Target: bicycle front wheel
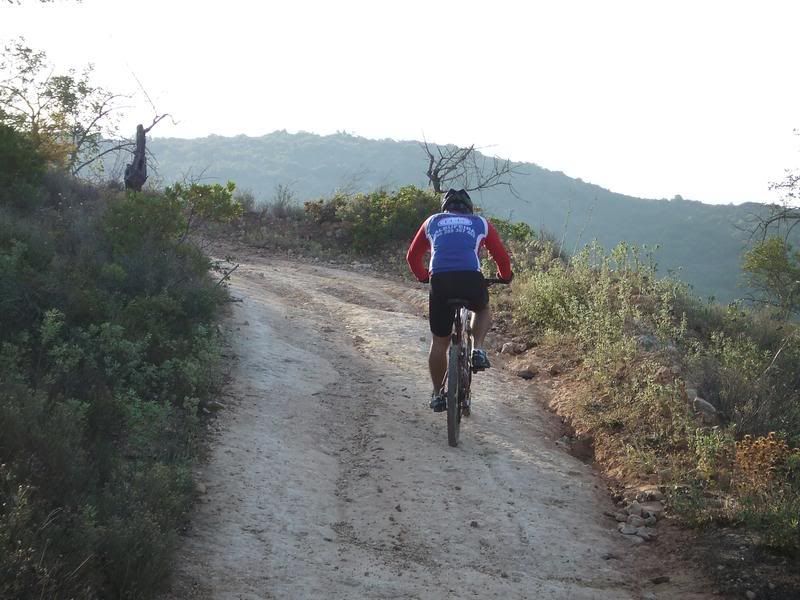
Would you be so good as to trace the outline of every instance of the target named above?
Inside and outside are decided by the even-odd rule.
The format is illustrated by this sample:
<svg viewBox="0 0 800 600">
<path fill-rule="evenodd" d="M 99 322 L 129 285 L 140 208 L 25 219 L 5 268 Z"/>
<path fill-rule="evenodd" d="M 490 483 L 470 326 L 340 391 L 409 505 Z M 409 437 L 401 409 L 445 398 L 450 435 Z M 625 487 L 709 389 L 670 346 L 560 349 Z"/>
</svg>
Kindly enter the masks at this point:
<svg viewBox="0 0 800 600">
<path fill-rule="evenodd" d="M 460 381 L 459 374 L 460 363 L 459 358 L 460 347 L 452 343 L 449 349 L 448 363 L 447 390 L 446 403 L 447 401 L 447 418 L 448 442 L 450 446 L 454 447 L 458 446 L 461 413 L 461 409 L 459 395 L 459 385 Z"/>
</svg>

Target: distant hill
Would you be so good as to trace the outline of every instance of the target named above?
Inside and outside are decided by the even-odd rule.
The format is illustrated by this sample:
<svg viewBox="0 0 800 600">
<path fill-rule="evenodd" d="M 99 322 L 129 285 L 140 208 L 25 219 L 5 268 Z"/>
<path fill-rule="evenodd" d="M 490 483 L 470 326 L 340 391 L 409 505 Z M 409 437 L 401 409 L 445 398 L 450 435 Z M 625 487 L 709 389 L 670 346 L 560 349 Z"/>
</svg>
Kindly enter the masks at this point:
<svg viewBox="0 0 800 600">
<path fill-rule="evenodd" d="M 679 271 L 677 276 L 694 286 L 696 293 L 726 302 L 745 295 L 739 285 L 741 256 L 748 239 L 747 231 L 753 215 L 765 209 L 761 204 L 711 205 L 679 198 L 654 200 L 631 197 L 528 163 L 517 163 L 517 169 L 524 174 L 514 178 L 518 199 L 502 188 L 487 191 L 474 199 L 489 213 L 526 222 L 535 227 L 549 230 L 570 251 L 594 239 L 609 248 L 624 240 L 637 245 L 660 246 L 655 257 L 662 271 Z M 190 174 L 212 180 L 234 180 L 241 189 L 250 189 L 259 200 L 269 201 L 277 184 L 289 185 L 301 201 L 330 194 L 336 189 L 364 191 L 382 187 L 393 188 L 408 184 L 426 185 L 424 155 L 417 142 L 367 139 L 342 133 L 328 136 L 279 131 L 260 137 L 229 137 L 211 136 L 199 139 L 153 138 L 149 148 L 157 158 L 159 177 L 168 182 Z"/>
</svg>

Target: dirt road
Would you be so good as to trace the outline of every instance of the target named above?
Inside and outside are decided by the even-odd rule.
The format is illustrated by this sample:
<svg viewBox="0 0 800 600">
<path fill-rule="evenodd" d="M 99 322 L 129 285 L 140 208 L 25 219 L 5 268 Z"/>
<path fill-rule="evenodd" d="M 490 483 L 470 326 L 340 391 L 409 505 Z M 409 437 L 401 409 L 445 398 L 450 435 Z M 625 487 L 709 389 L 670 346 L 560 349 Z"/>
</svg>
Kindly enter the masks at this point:
<svg viewBox="0 0 800 600">
<path fill-rule="evenodd" d="M 456 450 L 447 446 L 445 415 L 430 412 L 426 356 L 429 332 L 422 316 L 427 291 L 364 274 L 252 256 L 233 274 L 232 294 L 239 299 L 229 320 L 237 359 L 226 409 L 219 418 L 223 428 L 199 477 L 206 488 L 180 552 L 169 598 L 231 599 L 302 598 L 348 599 L 377 598 L 543 598 L 576 599 L 707 598 L 690 572 L 667 572 L 670 582 L 655 586 L 650 577 L 659 570 L 658 543 L 632 546 L 603 512 L 613 507 L 601 483 L 588 466 L 561 450 L 552 440 L 559 434 L 553 419 L 531 396 L 536 388 L 495 368 L 475 378 L 472 415 L 462 427 L 461 444 Z"/>
</svg>

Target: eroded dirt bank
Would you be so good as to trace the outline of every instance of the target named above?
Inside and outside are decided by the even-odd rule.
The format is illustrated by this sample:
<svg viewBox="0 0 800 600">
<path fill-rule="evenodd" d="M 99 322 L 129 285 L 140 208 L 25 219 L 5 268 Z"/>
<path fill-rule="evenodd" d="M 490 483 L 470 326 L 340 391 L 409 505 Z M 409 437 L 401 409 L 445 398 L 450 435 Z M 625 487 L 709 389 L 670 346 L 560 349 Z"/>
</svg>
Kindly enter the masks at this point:
<svg viewBox="0 0 800 600">
<path fill-rule="evenodd" d="M 472 416 L 462 427 L 462 440 L 457 450 L 447 447 L 445 417 L 427 408 L 429 388 L 426 366 L 428 330 L 422 312 L 426 292 L 364 274 L 255 256 L 244 261 L 232 278 L 232 294 L 239 299 L 229 320 L 237 361 L 221 422 L 222 428 L 200 477 L 205 490 L 177 559 L 177 567 L 170 598 L 260 599 L 273 598 L 537 598 L 580 599 L 707 598 L 701 576 L 667 564 L 657 543 L 633 547 L 602 512 L 613 505 L 590 468 L 556 446 L 557 424 L 531 397 L 536 388 L 495 368 L 475 378 Z M 657 575 L 669 576 L 668 583 L 653 584 Z"/>
</svg>

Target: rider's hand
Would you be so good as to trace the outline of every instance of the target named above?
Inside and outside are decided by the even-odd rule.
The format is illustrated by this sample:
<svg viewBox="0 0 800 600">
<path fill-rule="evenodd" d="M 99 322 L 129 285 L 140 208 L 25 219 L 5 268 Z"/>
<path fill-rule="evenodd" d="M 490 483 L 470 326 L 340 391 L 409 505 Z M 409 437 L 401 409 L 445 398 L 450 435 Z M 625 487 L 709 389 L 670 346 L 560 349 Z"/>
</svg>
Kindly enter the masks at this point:
<svg viewBox="0 0 800 600">
<path fill-rule="evenodd" d="M 507 279 L 502 277 L 502 276 L 498 271 L 497 276 L 497 278 L 503 280 L 506 284 L 511 283 L 514 277 L 514 273 L 512 271 L 509 277 Z"/>
</svg>

